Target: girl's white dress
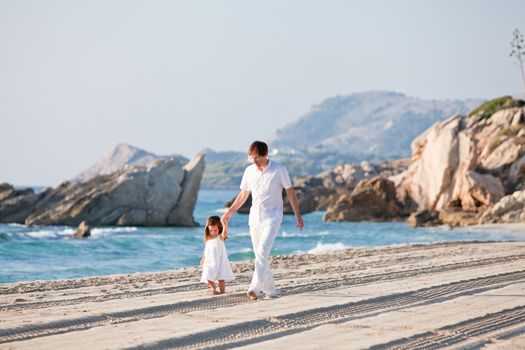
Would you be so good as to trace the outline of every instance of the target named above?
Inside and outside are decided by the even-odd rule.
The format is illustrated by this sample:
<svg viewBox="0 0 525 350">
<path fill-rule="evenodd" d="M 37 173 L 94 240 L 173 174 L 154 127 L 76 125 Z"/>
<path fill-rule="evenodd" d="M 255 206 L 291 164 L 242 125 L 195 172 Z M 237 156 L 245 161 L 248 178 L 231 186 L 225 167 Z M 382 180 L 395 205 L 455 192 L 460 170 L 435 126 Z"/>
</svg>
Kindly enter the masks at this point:
<svg viewBox="0 0 525 350">
<path fill-rule="evenodd" d="M 208 240 L 205 245 L 204 255 L 205 259 L 203 264 L 201 282 L 207 283 L 208 280 L 216 281 L 220 280 L 231 281 L 235 279 L 228 257 L 224 241 L 218 237 Z"/>
</svg>

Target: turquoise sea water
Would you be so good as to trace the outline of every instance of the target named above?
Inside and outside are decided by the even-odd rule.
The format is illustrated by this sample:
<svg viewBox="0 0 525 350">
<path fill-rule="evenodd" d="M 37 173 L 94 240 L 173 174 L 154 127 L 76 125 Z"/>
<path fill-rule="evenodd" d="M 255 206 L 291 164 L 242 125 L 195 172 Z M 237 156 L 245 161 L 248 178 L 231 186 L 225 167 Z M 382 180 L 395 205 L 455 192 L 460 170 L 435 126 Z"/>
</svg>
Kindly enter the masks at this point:
<svg viewBox="0 0 525 350">
<path fill-rule="evenodd" d="M 0 224 L 0 283 L 30 280 L 47 280 L 150 271 L 159 271 L 198 265 L 203 249 L 203 227 L 191 228 L 110 227 L 92 227 L 92 236 L 88 239 L 72 239 L 68 236 L 76 231 L 76 227 L 53 226 L 35 227 L 13 224 Z M 403 223 L 327 223 L 322 221 L 322 211 L 304 215 L 305 228 L 302 232 L 295 228 L 294 216 L 285 216 L 281 231 L 274 244 L 272 255 L 305 252 L 313 253 L 355 247 L 369 247 L 396 244 L 467 240 L 519 240 L 518 235 L 502 232 L 470 232 L 466 230 L 452 230 L 442 227 L 414 229 Z M 230 259 L 235 261 L 253 258 L 246 215 L 235 214 L 231 221 L 227 247 Z M 208 215 L 221 215 L 224 202 L 234 197 L 238 191 L 222 190 L 200 190 L 194 217 L 202 225 Z"/>
</svg>

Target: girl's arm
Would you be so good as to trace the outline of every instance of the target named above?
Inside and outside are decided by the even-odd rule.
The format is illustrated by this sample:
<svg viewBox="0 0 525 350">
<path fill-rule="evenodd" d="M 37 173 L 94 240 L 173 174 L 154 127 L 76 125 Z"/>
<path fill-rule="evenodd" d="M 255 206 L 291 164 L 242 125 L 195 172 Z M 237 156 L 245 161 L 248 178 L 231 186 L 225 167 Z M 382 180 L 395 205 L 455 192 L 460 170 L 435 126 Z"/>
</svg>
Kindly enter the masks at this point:
<svg viewBox="0 0 525 350">
<path fill-rule="evenodd" d="M 222 220 L 223 228 L 223 230 L 221 235 L 221 239 L 224 241 L 224 240 L 228 239 L 228 222 L 226 220 Z"/>
</svg>

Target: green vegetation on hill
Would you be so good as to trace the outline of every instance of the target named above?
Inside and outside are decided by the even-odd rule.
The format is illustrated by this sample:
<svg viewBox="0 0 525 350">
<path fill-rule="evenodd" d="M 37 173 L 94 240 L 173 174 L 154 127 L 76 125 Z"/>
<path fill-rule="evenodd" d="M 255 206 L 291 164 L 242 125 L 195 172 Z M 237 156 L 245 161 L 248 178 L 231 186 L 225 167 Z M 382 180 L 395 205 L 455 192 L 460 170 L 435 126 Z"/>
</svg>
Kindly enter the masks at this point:
<svg viewBox="0 0 525 350">
<path fill-rule="evenodd" d="M 469 117 L 476 116 L 483 118 L 488 118 L 498 111 L 509 108 L 517 107 L 521 107 L 525 105 L 525 101 L 513 99 L 511 96 L 506 96 L 498 98 L 486 102 L 482 104 L 475 109 L 469 113 Z"/>
</svg>

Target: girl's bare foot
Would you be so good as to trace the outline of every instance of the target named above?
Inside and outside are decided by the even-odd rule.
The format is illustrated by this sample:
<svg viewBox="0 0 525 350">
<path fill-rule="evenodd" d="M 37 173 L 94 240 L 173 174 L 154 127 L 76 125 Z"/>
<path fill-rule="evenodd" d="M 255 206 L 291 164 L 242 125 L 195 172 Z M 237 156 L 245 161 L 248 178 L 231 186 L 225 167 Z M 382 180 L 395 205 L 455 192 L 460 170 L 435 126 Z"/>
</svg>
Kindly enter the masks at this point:
<svg viewBox="0 0 525 350">
<path fill-rule="evenodd" d="M 252 301 L 257 300 L 257 296 L 255 292 L 251 291 L 248 291 L 247 296 L 250 301 Z"/>
<path fill-rule="evenodd" d="M 209 289 L 207 293 L 209 295 L 214 295 L 219 294 L 216 291 L 216 286 L 214 282 L 215 281 L 209 280 L 208 279 L 208 283 L 210 287 L 210 291 Z"/>
</svg>

